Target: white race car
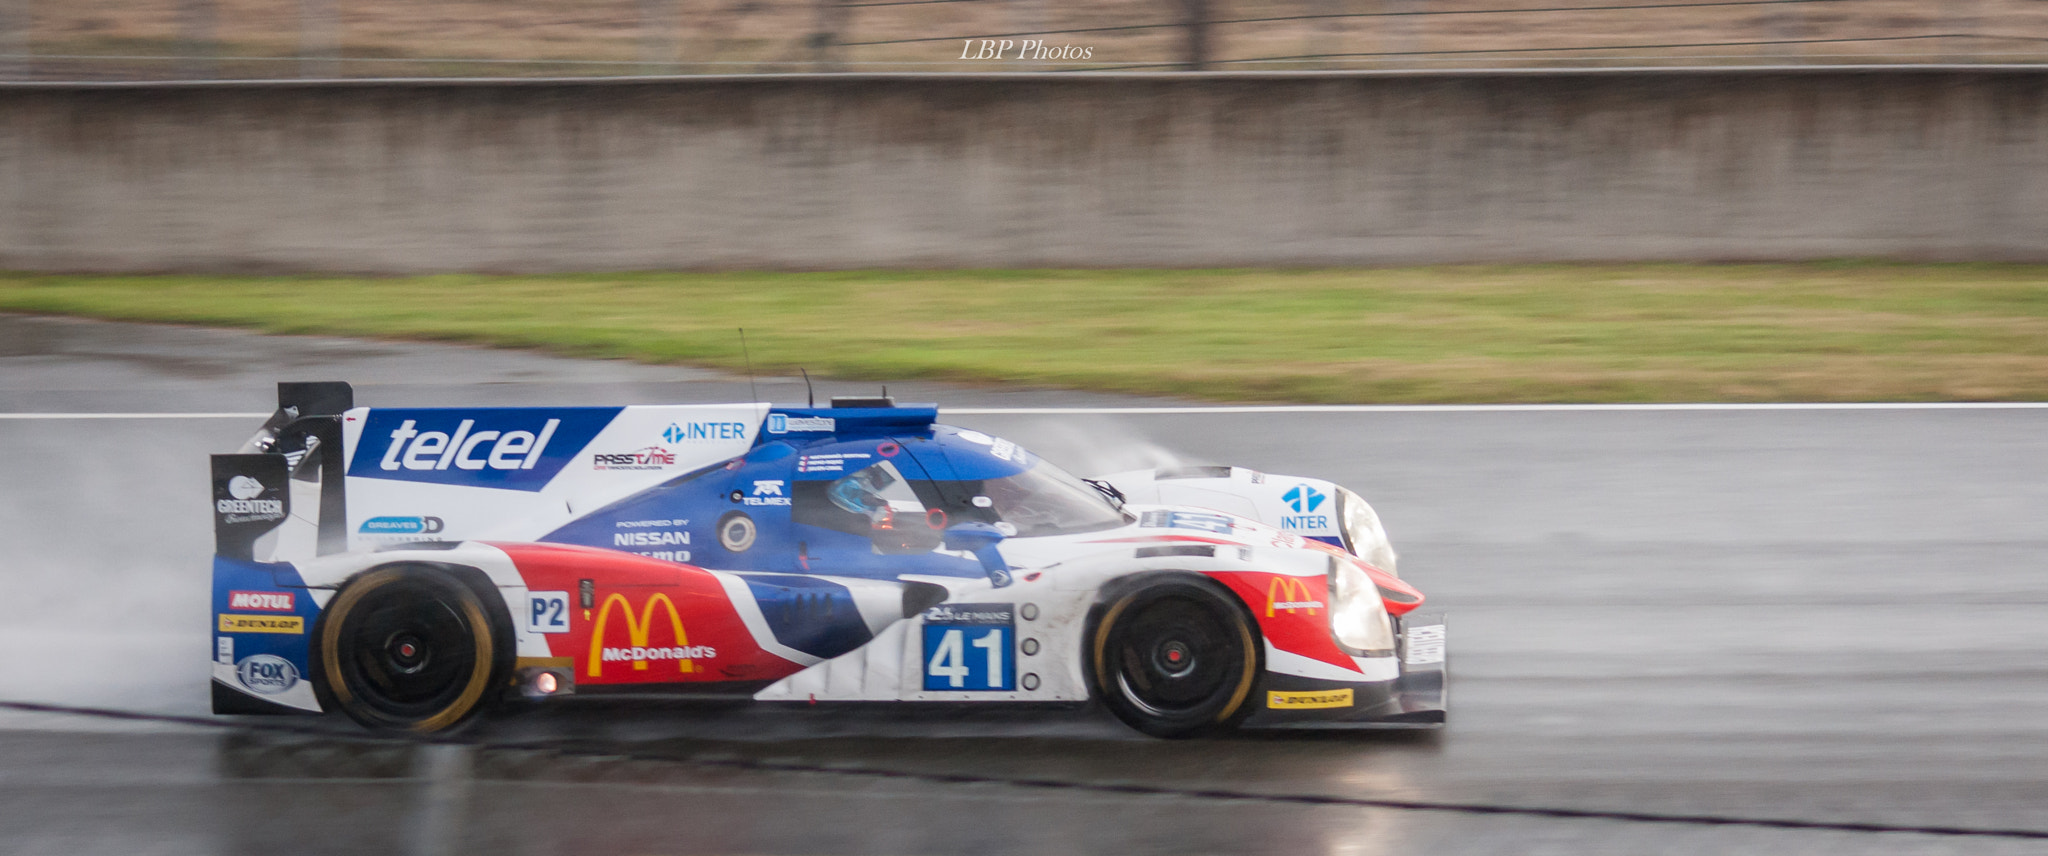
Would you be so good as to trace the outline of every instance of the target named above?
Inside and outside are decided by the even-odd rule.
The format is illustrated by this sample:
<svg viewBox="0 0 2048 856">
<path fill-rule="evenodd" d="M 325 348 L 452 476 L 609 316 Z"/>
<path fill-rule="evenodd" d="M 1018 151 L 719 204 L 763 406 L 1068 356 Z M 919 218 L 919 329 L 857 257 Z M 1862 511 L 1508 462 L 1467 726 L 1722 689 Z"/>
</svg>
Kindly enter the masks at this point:
<svg viewBox="0 0 2048 856">
<path fill-rule="evenodd" d="M 1395 555 L 1371 506 L 1330 482 L 1217 466 L 1077 478 L 1004 439 L 936 423 L 936 406 L 899 406 L 887 399 L 836 399 L 830 408 L 759 405 L 358 409 L 346 383 L 281 383 L 279 410 L 238 454 L 214 455 L 214 711 L 225 714 L 340 711 L 369 727 L 427 732 L 455 727 L 496 701 L 614 694 L 693 694 L 774 702 L 1103 703 L 1131 727 L 1162 738 L 1201 735 L 1244 725 L 1439 724 L 1445 719 L 1445 637 L 1442 617 L 1415 615 L 1423 596 L 1396 576 Z"/>
</svg>

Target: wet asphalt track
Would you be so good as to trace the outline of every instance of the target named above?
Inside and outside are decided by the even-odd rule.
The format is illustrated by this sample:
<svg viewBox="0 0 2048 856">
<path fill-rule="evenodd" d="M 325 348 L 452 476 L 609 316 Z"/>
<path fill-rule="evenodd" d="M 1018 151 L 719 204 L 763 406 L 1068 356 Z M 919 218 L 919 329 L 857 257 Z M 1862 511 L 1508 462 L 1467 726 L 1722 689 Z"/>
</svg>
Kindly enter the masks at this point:
<svg viewBox="0 0 2048 856">
<path fill-rule="evenodd" d="M 1185 744 L 1141 739 L 1094 711 L 945 715 L 614 707 L 501 714 L 469 736 L 562 750 L 477 750 L 357 741 L 347 722 L 290 720 L 324 733 L 300 735 L 0 712 L 0 853 L 561 853 L 1971 853 L 2048 853 L 2045 841 L 1441 813 L 818 771 L 823 768 L 1099 785 L 2048 831 L 2048 409 L 952 416 L 948 421 L 1003 433 L 1077 470 L 1105 471 L 1181 458 L 1332 477 L 1374 500 L 1403 555 L 1401 570 L 1451 614 L 1454 719 L 1442 734 L 1272 734 Z M 205 453 L 234 448 L 255 419 L 0 419 L 1 697 L 203 715 L 207 665 Z M 267 411 L 274 379 L 351 379 L 363 404 L 641 403 L 748 399 L 746 384 L 706 373 L 429 346 L 374 344 L 0 316 L 0 413 Z M 891 384 L 898 398 L 959 407 L 1116 406 L 1150 402 L 1069 393 L 999 392 Z M 801 383 L 762 381 L 763 398 L 801 400 Z M 820 382 L 820 397 L 873 386 Z"/>
</svg>

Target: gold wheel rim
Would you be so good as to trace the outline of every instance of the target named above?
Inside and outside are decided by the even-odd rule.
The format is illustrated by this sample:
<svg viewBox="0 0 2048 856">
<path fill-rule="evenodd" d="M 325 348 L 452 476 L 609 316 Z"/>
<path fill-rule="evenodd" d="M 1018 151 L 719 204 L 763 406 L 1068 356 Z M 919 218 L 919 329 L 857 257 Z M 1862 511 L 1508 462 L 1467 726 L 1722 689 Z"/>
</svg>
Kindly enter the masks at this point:
<svg viewBox="0 0 2048 856">
<path fill-rule="evenodd" d="M 473 594 L 459 603 L 464 616 L 470 623 L 475 666 L 461 694 L 435 714 L 417 722 L 404 724 L 406 729 L 421 733 L 436 731 L 453 724 L 477 704 L 487 690 L 493 661 L 494 643 L 486 618 Z M 344 589 L 328 607 L 321 635 L 323 672 L 330 690 L 343 705 L 357 702 L 345 680 L 340 679 L 340 629 L 349 612 L 368 594 L 406 576 L 399 568 L 382 568 L 368 573 Z"/>
</svg>

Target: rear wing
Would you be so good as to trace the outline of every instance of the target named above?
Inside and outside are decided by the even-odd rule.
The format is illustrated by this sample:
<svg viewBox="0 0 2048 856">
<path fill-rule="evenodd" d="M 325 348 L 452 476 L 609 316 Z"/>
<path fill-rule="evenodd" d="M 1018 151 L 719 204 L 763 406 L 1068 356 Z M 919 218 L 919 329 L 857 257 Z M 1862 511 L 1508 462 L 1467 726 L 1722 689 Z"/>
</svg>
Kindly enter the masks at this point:
<svg viewBox="0 0 2048 856">
<path fill-rule="evenodd" d="M 346 382 L 279 382 L 277 410 L 237 453 L 211 456 L 216 554 L 245 561 L 306 558 L 346 550 L 345 458 L 340 415 L 353 407 L 353 390 Z"/>
</svg>

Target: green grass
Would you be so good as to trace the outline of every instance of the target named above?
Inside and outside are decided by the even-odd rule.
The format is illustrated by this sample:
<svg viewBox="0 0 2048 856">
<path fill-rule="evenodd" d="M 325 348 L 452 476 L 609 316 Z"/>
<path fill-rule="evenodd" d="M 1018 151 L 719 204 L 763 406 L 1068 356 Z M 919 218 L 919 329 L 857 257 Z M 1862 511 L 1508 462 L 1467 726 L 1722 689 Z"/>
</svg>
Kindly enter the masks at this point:
<svg viewBox="0 0 2048 856">
<path fill-rule="evenodd" d="M 2048 400 L 2048 266 L 1912 265 L 1844 262 L 1796 265 L 1465 266 L 1328 270 L 843 272 L 839 273 L 647 273 L 528 276 L 331 277 L 57 276 L 0 273 L 0 310 L 382 338 L 438 340 L 734 369 L 743 364 L 736 328 L 745 326 L 758 373 L 810 372 L 851 379 L 924 379 L 1161 394 L 1222 401 L 1393 402 L 1911 400 Z"/>
</svg>

